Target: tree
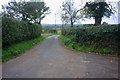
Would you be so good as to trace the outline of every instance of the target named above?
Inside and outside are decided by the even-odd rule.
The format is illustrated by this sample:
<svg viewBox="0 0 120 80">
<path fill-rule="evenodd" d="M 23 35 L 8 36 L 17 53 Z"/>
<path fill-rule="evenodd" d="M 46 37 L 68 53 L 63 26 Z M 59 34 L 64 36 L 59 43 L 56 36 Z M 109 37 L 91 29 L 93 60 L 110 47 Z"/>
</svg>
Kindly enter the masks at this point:
<svg viewBox="0 0 120 80">
<path fill-rule="evenodd" d="M 23 6 L 25 5 L 25 1 L 19 2 L 17 2 L 14 0 L 10 2 L 9 1 L 7 5 L 2 5 L 3 13 L 2 11 L 4 17 L 5 16 L 15 18 L 20 18 L 22 14 L 21 14 L 23 11 Z"/>
<path fill-rule="evenodd" d="M 30 22 L 38 23 L 41 24 L 41 20 L 48 14 L 50 13 L 49 8 L 49 6 L 48 8 L 44 2 L 28 2 L 22 1 L 20 2 L 12 1 L 10 2 L 9 2 L 7 6 L 3 6 L 4 14 L 4 16 L 6 16 L 20 19 L 29 21 Z"/>
<path fill-rule="evenodd" d="M 101 24 L 102 18 L 103 17 L 105 16 L 109 18 L 113 13 L 114 9 L 113 9 L 112 5 L 105 2 L 86 2 L 86 3 L 83 9 L 83 14 L 84 14 L 86 18 L 91 18 L 92 16 L 95 20 L 95 24 L 94 25 L 96 26 Z"/>
<path fill-rule="evenodd" d="M 118 3 L 118 24 L 120 24 L 120 0 Z"/>
<path fill-rule="evenodd" d="M 48 6 L 47 8 L 44 2 L 27 2 L 27 3 L 24 7 L 24 11 L 22 12 L 26 12 L 26 14 L 29 20 L 30 18 L 30 21 L 34 21 L 33 22 L 41 24 L 41 20 L 48 14 L 50 13 L 49 8 Z"/>
<path fill-rule="evenodd" d="M 74 24 L 74 23 L 78 21 L 78 20 L 82 18 L 81 14 L 80 16 L 80 10 L 82 9 L 78 9 L 74 7 L 74 2 L 68 1 L 64 2 L 63 1 L 62 8 L 61 6 L 62 10 L 61 18 L 63 23 L 70 23 L 71 25 L 72 28 Z"/>
</svg>

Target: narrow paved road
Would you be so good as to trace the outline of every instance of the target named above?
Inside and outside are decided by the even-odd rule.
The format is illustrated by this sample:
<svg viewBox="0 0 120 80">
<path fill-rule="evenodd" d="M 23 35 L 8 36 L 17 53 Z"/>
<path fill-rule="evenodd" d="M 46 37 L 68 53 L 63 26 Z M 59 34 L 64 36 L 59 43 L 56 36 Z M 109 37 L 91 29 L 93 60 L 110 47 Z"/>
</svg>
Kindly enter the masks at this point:
<svg viewBox="0 0 120 80">
<path fill-rule="evenodd" d="M 58 39 L 58 35 L 54 35 L 47 38 L 42 42 L 35 46 L 31 49 L 20 56 L 7 62 L 3 63 L 3 78 L 117 78 L 118 76 L 118 59 L 114 57 L 100 56 L 99 55 L 87 54 L 82 52 L 78 52 L 69 50 L 63 46 L 61 44 Z"/>
</svg>

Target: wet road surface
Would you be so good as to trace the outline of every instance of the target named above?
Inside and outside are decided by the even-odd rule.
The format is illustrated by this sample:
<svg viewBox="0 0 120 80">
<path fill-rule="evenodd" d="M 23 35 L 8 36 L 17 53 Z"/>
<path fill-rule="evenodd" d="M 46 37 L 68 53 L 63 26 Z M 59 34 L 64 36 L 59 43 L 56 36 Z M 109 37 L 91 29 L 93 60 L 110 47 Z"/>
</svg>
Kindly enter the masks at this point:
<svg viewBox="0 0 120 80">
<path fill-rule="evenodd" d="M 2 68 L 3 66 L 3 78 L 118 78 L 118 58 L 114 57 L 101 56 L 99 55 L 87 54 L 82 52 L 78 52 L 70 50 L 61 45 L 61 44 L 58 38 L 58 35 L 54 35 L 47 38 L 43 41 L 29 50 L 25 52 L 25 53 L 18 57 L 3 63 Z"/>
</svg>

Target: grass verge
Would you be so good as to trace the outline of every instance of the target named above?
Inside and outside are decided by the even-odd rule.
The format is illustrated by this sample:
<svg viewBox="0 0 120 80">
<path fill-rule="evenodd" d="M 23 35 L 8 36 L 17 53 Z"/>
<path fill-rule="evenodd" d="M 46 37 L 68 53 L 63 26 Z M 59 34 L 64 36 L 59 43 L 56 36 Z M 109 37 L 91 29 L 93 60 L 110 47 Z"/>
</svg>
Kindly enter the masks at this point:
<svg viewBox="0 0 120 80">
<path fill-rule="evenodd" d="M 61 34 L 61 30 L 58 30 L 57 33 L 58 34 L 60 35 Z"/>
<path fill-rule="evenodd" d="M 114 55 L 118 55 L 116 54 L 120 53 L 120 51 L 110 50 L 112 49 L 106 48 L 96 48 L 92 46 L 82 46 L 78 44 L 73 42 L 68 38 L 62 35 L 61 34 L 60 38 L 64 43 L 67 47 L 80 51 L 85 52 L 93 52 L 97 54 L 105 54 L 103 55 L 107 54 L 107 55 L 109 54 Z"/>
<path fill-rule="evenodd" d="M 20 42 L 12 45 L 8 47 L 3 49 L 2 52 L 2 62 L 6 61 L 18 55 L 23 53 L 27 50 L 29 49 L 36 44 L 43 40 L 47 37 L 51 35 L 52 34 L 45 34 L 47 35 L 43 35 L 37 38 L 27 41 Z"/>
</svg>

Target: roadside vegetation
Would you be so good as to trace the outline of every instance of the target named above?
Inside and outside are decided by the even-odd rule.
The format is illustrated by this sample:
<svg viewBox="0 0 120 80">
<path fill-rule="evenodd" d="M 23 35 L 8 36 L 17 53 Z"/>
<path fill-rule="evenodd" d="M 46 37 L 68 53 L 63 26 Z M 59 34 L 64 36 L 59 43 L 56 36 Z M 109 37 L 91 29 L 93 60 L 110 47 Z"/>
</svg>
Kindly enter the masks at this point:
<svg viewBox="0 0 120 80">
<path fill-rule="evenodd" d="M 59 26 L 43 26 L 42 29 L 42 34 L 53 34 L 57 35 L 61 33 L 61 27 Z"/>
<path fill-rule="evenodd" d="M 61 35 L 60 37 L 66 46 L 67 46 L 73 49 L 86 52 L 104 53 L 105 54 L 120 54 L 120 35 L 119 37 L 120 31 L 120 25 L 116 24 L 117 25 L 111 25 L 105 22 L 102 23 L 104 24 L 101 24 L 103 16 L 104 17 L 108 17 L 108 18 L 113 14 L 115 13 L 115 10 L 111 4 L 107 2 L 103 1 L 104 2 L 96 1 L 96 0 L 93 2 L 86 2 L 86 4 L 84 6 L 80 7 L 75 7 L 73 1 L 66 1 L 62 4 L 61 9 L 62 9 L 61 18 L 62 22 L 64 23 L 61 31 Z M 76 23 L 81 20 L 85 20 L 86 18 L 91 19 L 89 18 L 93 18 L 95 22 L 94 24 L 90 24 L 88 25 L 86 24 L 82 26 L 74 26 L 74 23 Z M 66 26 L 66 24 L 70 24 L 70 26 Z"/>
<path fill-rule="evenodd" d="M 111 54 L 117 56 L 117 53 L 120 53 L 120 51 L 110 50 L 112 49 L 106 48 L 95 48 L 95 47 L 91 45 L 92 46 L 83 46 L 79 44 L 72 42 L 71 43 L 69 38 L 62 35 L 61 34 L 60 39 L 64 42 L 65 46 L 66 46 L 72 49 L 79 51 L 90 53 L 92 53 L 92 52 L 97 54 L 101 54 L 102 53 L 104 55 L 110 55 Z"/>
<path fill-rule="evenodd" d="M 36 38 L 41 35 L 41 29 L 42 27 L 38 24 L 34 23 L 34 24 L 26 22 L 27 21 L 21 21 L 11 18 L 6 17 L 2 17 L 2 27 L 3 25 L 2 30 L 2 37 L 3 43 L 2 41 L 3 48 L 7 46 L 9 46 L 17 42 L 24 41 L 25 41 Z"/>
<path fill-rule="evenodd" d="M 3 62 L 8 60 L 23 53 L 27 50 L 34 46 L 35 45 L 43 40 L 47 37 L 51 35 L 52 34 L 47 34 L 49 35 L 43 35 L 31 40 L 19 42 L 19 43 L 12 44 L 12 45 L 5 48 L 3 48 L 2 53 L 2 60 Z"/>
<path fill-rule="evenodd" d="M 57 34 L 57 28 L 56 30 L 57 27 L 44 26 L 43 25 L 42 32 L 42 33 L 47 34 L 52 33 L 53 34 Z"/>
<path fill-rule="evenodd" d="M 102 25 L 100 26 L 86 26 L 88 27 L 82 26 L 71 28 L 67 28 L 69 27 L 65 28 L 65 26 L 62 30 L 62 35 L 60 37 L 66 46 L 67 46 L 76 50 L 78 50 L 86 52 L 104 53 L 105 54 L 119 54 L 120 52 L 120 45 L 117 44 L 120 44 L 119 39 L 120 41 L 120 35 L 119 37 L 120 32 L 120 28 L 119 27 L 120 25 Z"/>
<path fill-rule="evenodd" d="M 23 1 L 19 2 L 14 1 L 10 1 L 7 5 L 2 5 L 3 10 L 1 16 L 2 14 L 2 61 L 4 61 L 8 60 L 13 57 L 23 53 L 24 52 L 29 49 L 34 45 L 38 43 L 50 35 L 61 35 L 60 38 L 62 39 L 66 46 L 70 47 L 77 50 L 88 52 L 103 53 L 108 54 L 108 53 L 112 54 L 116 54 L 120 53 L 120 29 L 119 25 L 110 25 L 104 22 L 102 26 L 101 23 L 102 19 L 104 16 L 109 17 L 114 13 L 114 10 L 111 5 L 105 2 L 87 2 L 83 8 L 79 7 L 80 8 L 75 7 L 74 2 L 69 1 L 63 2 L 61 9 L 62 9 L 61 14 L 62 26 L 62 30 L 58 25 L 58 28 L 55 24 L 55 27 L 46 26 L 42 26 L 41 23 L 42 19 L 44 19 L 46 15 L 50 13 L 49 7 L 47 7 L 44 1 L 40 2 L 27 2 Z M 79 22 L 79 20 L 83 20 L 83 18 L 92 18 L 95 20 L 95 24 L 93 25 L 74 26 L 75 23 Z M 68 24 L 70 24 L 71 25 L 66 27 L 64 26 Z"/>
<path fill-rule="evenodd" d="M 46 35 L 42 34 L 41 36 L 42 28 L 39 24 L 26 22 L 27 21 L 21 21 L 11 18 L 6 17 L 2 17 L 2 24 L 3 22 L 2 27 L 3 25 L 2 30 L 3 30 L 2 39 L 3 40 L 2 43 L 3 44 L 2 47 L 2 60 L 3 62 L 8 60 L 14 57 L 23 53 L 27 50 L 29 49 L 36 44 L 40 42 L 47 37 L 53 34 L 44 34 Z"/>
<path fill-rule="evenodd" d="M 27 50 L 47 37 L 51 35 L 52 34 L 49 34 L 43 35 L 42 32 L 41 20 L 44 19 L 45 16 L 50 13 L 49 9 L 50 8 L 46 6 L 45 2 L 27 2 L 23 1 L 19 2 L 14 0 L 15 1 L 11 1 L 6 5 L 2 5 L 2 10 L 3 8 L 2 15 L 2 55 L 2 61 L 6 61 L 18 55 L 23 53 Z"/>
</svg>

